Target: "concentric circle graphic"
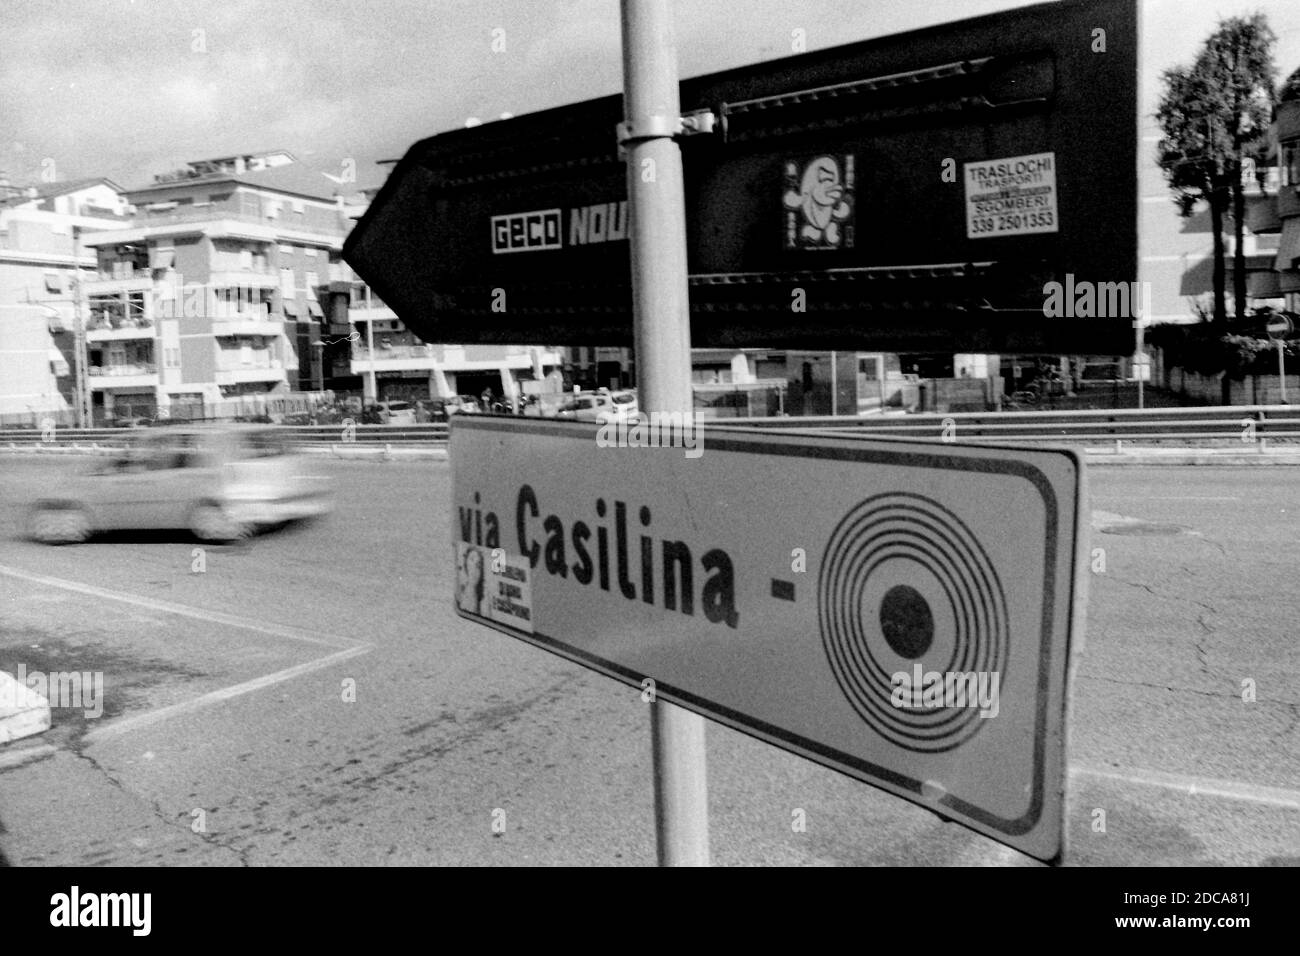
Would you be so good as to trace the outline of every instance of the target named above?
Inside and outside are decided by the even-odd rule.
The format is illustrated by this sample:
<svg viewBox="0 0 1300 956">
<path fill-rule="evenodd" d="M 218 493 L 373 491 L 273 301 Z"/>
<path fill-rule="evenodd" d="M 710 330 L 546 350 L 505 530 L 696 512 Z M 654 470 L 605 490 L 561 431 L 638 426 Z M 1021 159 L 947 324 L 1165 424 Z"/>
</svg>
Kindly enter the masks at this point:
<svg viewBox="0 0 1300 956">
<path fill-rule="evenodd" d="M 894 704 L 894 675 L 938 672 L 982 675 L 1006 684 L 1008 655 L 1008 613 L 1004 590 L 988 554 L 969 528 L 949 509 L 922 494 L 890 491 L 865 499 L 848 512 L 835 529 L 823 553 L 818 580 L 818 611 L 821 640 L 830 666 L 845 697 L 867 726 L 896 746 L 915 752 L 943 753 L 967 743 L 983 724 L 978 706 L 925 705 L 906 694 L 901 707 Z"/>
</svg>

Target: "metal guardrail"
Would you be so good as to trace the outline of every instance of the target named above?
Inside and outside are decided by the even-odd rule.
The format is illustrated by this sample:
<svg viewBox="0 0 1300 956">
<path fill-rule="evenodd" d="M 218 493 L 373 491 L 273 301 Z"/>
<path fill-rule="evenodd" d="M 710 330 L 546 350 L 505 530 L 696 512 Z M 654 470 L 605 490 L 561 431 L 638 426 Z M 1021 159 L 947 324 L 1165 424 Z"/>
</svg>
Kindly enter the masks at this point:
<svg viewBox="0 0 1300 956">
<path fill-rule="evenodd" d="M 826 417 L 751 418 L 707 420 L 710 427 L 759 427 L 825 431 L 965 442 L 1018 442 L 1099 443 L 1138 441 L 1233 440 L 1259 444 L 1278 439 L 1300 440 L 1300 406 L 1259 405 L 1183 408 L 930 414 L 862 418 Z M 326 425 L 278 425 L 296 444 L 321 446 L 339 444 L 446 445 L 450 428 L 445 422 L 413 425 L 372 425 L 338 423 Z M 139 428 L 0 428 L 0 448 L 34 445 L 80 445 L 121 446 L 137 435 L 166 429 L 167 425 Z"/>
<path fill-rule="evenodd" d="M 278 426 L 294 444 L 311 445 L 355 444 L 440 445 L 448 441 L 448 425 L 444 423 L 409 425 L 348 425 L 339 423 L 330 425 Z M 0 429 L 0 449 L 39 446 L 73 446 L 113 448 L 122 447 L 141 436 L 164 433 L 170 425 L 132 428 L 100 428 L 80 429 L 67 427 L 39 428 L 14 428 Z M 177 422 L 176 426 L 183 426 L 185 422 Z"/>
<path fill-rule="evenodd" d="M 1181 408 L 1091 410 L 978 413 L 925 414 L 875 417 L 868 419 L 824 416 L 729 420 L 727 425 L 846 431 L 855 434 L 876 434 L 925 439 L 972 441 L 1076 443 L 1143 440 L 1162 441 L 1225 439 L 1253 442 L 1265 439 L 1300 439 L 1300 406 L 1254 405 Z"/>
</svg>

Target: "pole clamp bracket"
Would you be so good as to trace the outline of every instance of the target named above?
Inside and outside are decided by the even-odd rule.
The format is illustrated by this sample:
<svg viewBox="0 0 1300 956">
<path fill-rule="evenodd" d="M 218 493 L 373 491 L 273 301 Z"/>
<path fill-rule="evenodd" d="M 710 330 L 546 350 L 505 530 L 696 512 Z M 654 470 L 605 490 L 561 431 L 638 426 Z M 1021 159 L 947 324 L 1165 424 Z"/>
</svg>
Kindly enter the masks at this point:
<svg viewBox="0 0 1300 956">
<path fill-rule="evenodd" d="M 690 112 L 676 118 L 660 114 L 645 117 L 635 125 L 627 121 L 617 124 L 616 133 L 620 159 L 625 159 L 627 144 L 657 138 L 678 138 L 715 132 L 717 117 L 713 111 L 704 109 Z"/>
</svg>

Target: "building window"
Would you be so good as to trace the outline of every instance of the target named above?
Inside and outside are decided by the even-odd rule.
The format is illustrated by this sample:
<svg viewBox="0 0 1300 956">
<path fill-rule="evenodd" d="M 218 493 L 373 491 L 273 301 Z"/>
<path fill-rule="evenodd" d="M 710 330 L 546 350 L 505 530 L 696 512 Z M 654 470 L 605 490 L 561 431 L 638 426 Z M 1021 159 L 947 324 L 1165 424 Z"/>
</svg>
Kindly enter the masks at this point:
<svg viewBox="0 0 1300 956">
<path fill-rule="evenodd" d="M 261 205 L 260 198 L 256 194 L 248 193 L 240 193 L 240 208 L 242 214 L 260 218 L 261 212 Z"/>
<path fill-rule="evenodd" d="M 861 358 L 859 361 L 859 375 L 866 380 L 872 381 L 877 379 L 877 360 L 874 358 Z"/>
<path fill-rule="evenodd" d="M 308 299 L 314 301 L 317 297 L 317 287 L 319 283 L 318 273 L 312 271 L 306 273 L 307 293 Z"/>
<path fill-rule="evenodd" d="M 316 256 L 317 252 L 316 248 L 304 246 L 302 247 L 302 251 L 305 256 L 314 257 Z"/>
<path fill-rule="evenodd" d="M 302 200 L 292 200 L 292 210 L 296 216 L 301 217 L 304 213 L 305 205 Z"/>
<path fill-rule="evenodd" d="M 62 294 L 64 290 L 62 274 L 57 273 L 45 273 L 44 277 L 45 287 L 47 292 L 55 294 Z"/>
<path fill-rule="evenodd" d="M 294 272 L 292 268 L 281 268 L 280 273 L 281 295 L 287 299 L 292 299 L 296 298 L 296 288 Z"/>
<path fill-rule="evenodd" d="M 1283 158 L 1281 172 L 1283 185 L 1289 185 L 1300 188 L 1300 141 L 1292 141 L 1282 145 L 1282 154 Z"/>
</svg>

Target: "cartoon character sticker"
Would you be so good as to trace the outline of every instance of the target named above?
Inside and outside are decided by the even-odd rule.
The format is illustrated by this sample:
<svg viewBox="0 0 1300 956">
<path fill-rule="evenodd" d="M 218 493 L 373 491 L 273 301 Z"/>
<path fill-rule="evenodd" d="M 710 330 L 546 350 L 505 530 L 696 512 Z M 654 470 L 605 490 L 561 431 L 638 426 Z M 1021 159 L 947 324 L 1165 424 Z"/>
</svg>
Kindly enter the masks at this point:
<svg viewBox="0 0 1300 956">
<path fill-rule="evenodd" d="M 844 249 L 853 247 L 854 233 L 855 180 L 853 155 L 836 156 L 823 154 L 803 161 L 789 159 L 785 164 L 783 204 L 786 210 L 786 233 L 785 244 L 787 249 Z"/>
</svg>

